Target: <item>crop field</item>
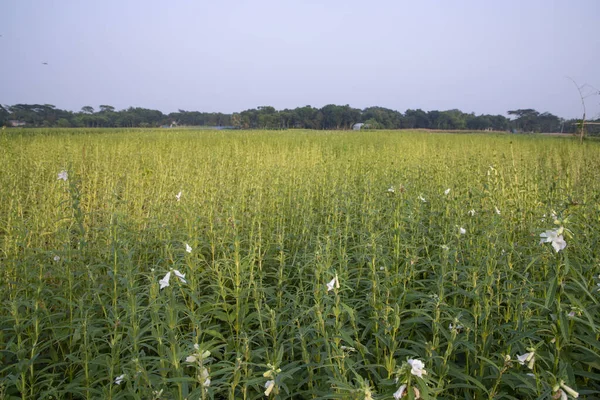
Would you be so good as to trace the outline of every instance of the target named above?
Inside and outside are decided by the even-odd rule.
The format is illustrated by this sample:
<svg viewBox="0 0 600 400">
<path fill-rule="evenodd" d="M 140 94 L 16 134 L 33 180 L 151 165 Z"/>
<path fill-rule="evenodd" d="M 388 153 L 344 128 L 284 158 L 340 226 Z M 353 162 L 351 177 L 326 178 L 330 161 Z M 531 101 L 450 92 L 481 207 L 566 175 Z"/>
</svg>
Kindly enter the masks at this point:
<svg viewBox="0 0 600 400">
<path fill-rule="evenodd" d="M 534 136 L 397 132 L 122 130 L 7 130 L 0 133 L 0 399 L 543 399 L 600 398 L 600 143 Z"/>
</svg>

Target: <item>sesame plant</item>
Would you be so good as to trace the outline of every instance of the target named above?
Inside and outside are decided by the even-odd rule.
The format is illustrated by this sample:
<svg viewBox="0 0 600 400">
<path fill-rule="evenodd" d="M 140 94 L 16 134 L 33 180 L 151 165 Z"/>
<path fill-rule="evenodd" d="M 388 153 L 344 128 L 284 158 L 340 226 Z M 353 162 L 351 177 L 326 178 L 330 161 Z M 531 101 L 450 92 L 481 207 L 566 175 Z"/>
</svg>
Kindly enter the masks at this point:
<svg viewBox="0 0 600 400">
<path fill-rule="evenodd" d="M 568 138 L 471 134 L 465 135 L 383 131 L 379 132 L 130 130 L 3 130 L 0 144 L 0 399 L 563 399 L 600 397 L 600 146 L 595 142 L 578 143 Z"/>
</svg>

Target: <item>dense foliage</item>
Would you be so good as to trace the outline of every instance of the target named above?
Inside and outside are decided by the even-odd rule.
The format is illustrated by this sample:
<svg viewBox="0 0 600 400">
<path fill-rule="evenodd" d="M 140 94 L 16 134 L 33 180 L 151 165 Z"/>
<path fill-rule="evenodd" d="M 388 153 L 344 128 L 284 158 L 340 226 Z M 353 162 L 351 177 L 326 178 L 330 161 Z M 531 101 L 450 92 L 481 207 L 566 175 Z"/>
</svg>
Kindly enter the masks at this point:
<svg viewBox="0 0 600 400">
<path fill-rule="evenodd" d="M 293 132 L 156 130 L 61 131 L 39 129 L 4 132 L 0 138 L 0 277 L 0 399 L 372 399 L 413 398 L 417 393 L 424 399 L 536 399 L 580 393 L 582 398 L 600 397 L 600 179 L 600 148 L 595 141 L 581 144 L 567 138 L 502 135 L 458 135 L 389 131 L 373 132 L 297 131 Z"/>
<path fill-rule="evenodd" d="M 364 127 L 371 129 L 423 129 L 446 130 L 484 130 L 524 132 L 559 132 L 574 133 L 577 129 L 577 120 L 564 120 L 550 113 L 540 113 L 531 109 L 510 110 L 507 114 L 515 118 L 511 119 L 501 115 L 477 115 L 456 110 L 439 111 L 407 110 L 404 114 L 397 111 L 381 107 L 370 107 L 360 110 L 346 105 L 342 106 L 330 104 L 319 109 L 309 106 L 280 110 L 267 106 L 231 114 L 198 112 L 181 110 L 165 115 L 161 111 L 132 107 L 119 111 L 108 105 L 101 105 L 96 112 L 92 106 L 86 106 L 76 113 L 58 109 L 52 105 L 38 105 L 18 104 L 11 106 L 0 106 L 0 125 L 4 124 L 10 126 L 12 121 L 24 122 L 26 126 L 61 127 L 137 127 L 182 126 L 227 127 L 249 129 L 286 129 L 291 128 L 336 130 L 349 129 L 356 123 L 365 123 Z M 587 127 L 590 134 L 600 133 L 600 125 L 591 125 Z"/>
</svg>

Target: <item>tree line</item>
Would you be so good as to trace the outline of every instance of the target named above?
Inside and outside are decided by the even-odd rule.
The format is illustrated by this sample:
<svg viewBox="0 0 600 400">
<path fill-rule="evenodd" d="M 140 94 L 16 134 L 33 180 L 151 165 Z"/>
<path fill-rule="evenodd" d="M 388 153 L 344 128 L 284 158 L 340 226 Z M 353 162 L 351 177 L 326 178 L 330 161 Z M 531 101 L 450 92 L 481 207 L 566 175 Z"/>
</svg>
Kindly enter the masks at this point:
<svg viewBox="0 0 600 400">
<path fill-rule="evenodd" d="M 356 123 L 363 123 L 363 129 L 424 129 L 447 130 L 483 130 L 525 132 L 553 132 L 576 133 L 579 120 L 574 119 L 566 120 L 547 112 L 541 113 L 533 109 L 508 110 L 508 116 L 466 113 L 457 109 L 442 111 L 428 111 L 408 109 L 404 113 L 383 107 L 369 107 L 361 110 L 350 106 L 329 104 L 321 108 L 316 108 L 309 105 L 292 109 L 277 110 L 269 105 L 230 114 L 179 110 L 168 114 L 155 110 L 137 107 L 131 107 L 118 111 L 111 105 L 100 105 L 97 110 L 87 105 L 77 112 L 63 110 L 49 104 L 17 104 L 10 106 L 0 106 L 0 125 L 5 126 L 21 125 L 39 127 L 164 127 L 179 126 L 224 127 L 244 129 L 288 129 L 293 128 L 339 130 L 351 129 Z M 600 125 L 588 125 L 588 134 L 600 134 Z"/>
</svg>

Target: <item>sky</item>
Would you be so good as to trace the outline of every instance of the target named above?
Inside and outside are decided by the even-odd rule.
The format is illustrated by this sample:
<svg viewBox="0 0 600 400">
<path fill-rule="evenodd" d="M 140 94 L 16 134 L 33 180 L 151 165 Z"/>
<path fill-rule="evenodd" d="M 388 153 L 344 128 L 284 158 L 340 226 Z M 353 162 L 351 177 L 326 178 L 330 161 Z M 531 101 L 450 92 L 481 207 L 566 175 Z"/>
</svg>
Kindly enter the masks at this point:
<svg viewBox="0 0 600 400">
<path fill-rule="evenodd" d="M 600 87 L 600 0 L 512 0 L 492 1 L 470 0 L 374 0 L 368 1 L 342 0 L 169 0 L 0 0 L 0 104 L 37 103 L 77 111 L 86 106 L 112 105 L 119 110 L 130 106 L 157 109 L 166 113 L 179 110 L 229 113 L 262 106 L 272 106 L 278 109 L 335 104 L 357 107 L 382 106 L 403 112 L 407 109 L 439 110 L 458 109 L 465 112 L 506 115 L 507 110 L 530 108 L 568 118 L 581 117 L 582 105 L 576 84 Z M 588 117 L 600 116 L 600 95 L 585 98 Z M 595 90 L 585 87 L 584 96 Z"/>
</svg>

